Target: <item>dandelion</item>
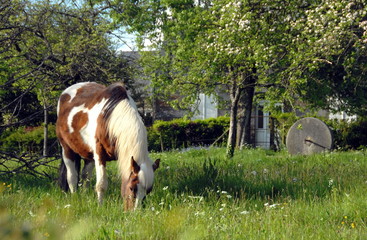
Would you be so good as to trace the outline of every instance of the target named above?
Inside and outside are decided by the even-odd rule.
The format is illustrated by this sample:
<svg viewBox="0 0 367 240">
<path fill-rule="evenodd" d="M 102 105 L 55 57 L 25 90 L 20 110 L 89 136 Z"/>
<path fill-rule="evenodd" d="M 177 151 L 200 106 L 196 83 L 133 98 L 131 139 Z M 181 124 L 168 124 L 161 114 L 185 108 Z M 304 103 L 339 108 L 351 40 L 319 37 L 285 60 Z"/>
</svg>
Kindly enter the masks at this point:
<svg viewBox="0 0 367 240">
<path fill-rule="evenodd" d="M 44 232 L 44 237 L 48 238 L 49 236 L 50 238 L 50 235 L 47 231 L 45 234 Z"/>
<path fill-rule="evenodd" d="M 353 222 L 352 224 L 351 222 L 351 227 L 354 229 L 356 226 L 357 225 Z"/>
</svg>

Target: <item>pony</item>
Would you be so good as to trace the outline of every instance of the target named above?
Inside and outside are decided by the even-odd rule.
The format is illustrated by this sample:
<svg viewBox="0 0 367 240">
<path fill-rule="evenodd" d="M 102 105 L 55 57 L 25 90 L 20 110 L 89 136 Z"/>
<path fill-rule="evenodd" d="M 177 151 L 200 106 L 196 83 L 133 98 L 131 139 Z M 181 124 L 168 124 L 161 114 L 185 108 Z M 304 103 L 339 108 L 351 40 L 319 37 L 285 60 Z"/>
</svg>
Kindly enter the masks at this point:
<svg viewBox="0 0 367 240">
<path fill-rule="evenodd" d="M 83 82 L 72 85 L 63 91 L 58 101 L 57 112 L 56 133 L 62 149 L 62 160 L 59 170 L 59 185 L 65 191 L 75 192 L 78 185 L 82 158 L 85 161 L 81 176 L 83 185 L 88 185 L 94 166 L 96 170 L 96 183 L 95 188 L 99 204 L 102 204 L 104 195 L 107 189 L 108 184 L 106 172 L 106 161 L 117 160 L 119 174 L 121 178 L 121 195 L 124 201 L 124 210 L 136 209 L 153 187 L 155 170 L 159 167 L 160 160 L 152 161 L 148 155 L 147 132 L 134 101 L 128 93 L 123 84 L 117 83 L 107 86 L 92 82 Z"/>
</svg>

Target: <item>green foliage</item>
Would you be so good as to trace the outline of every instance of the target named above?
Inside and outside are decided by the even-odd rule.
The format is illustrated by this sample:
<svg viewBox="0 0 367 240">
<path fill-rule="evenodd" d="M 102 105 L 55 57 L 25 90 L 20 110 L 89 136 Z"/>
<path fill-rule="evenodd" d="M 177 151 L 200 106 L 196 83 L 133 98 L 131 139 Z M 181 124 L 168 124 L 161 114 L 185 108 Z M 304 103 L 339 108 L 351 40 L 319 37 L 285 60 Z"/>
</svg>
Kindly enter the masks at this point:
<svg viewBox="0 0 367 240">
<path fill-rule="evenodd" d="M 291 126 L 299 119 L 294 112 L 288 112 L 286 113 L 273 113 L 272 116 L 273 117 L 276 119 L 276 128 L 279 132 L 282 144 L 285 144 L 287 134 Z"/>
<path fill-rule="evenodd" d="M 0 142 L 3 150 L 8 150 L 20 152 L 37 153 L 41 152 L 43 147 L 44 133 L 44 129 L 43 125 L 38 127 L 21 127 L 14 129 L 7 129 L 0 137 Z M 48 127 L 48 133 L 49 141 L 50 145 L 55 143 L 56 139 L 56 130 L 55 125 L 50 124 Z"/>
<path fill-rule="evenodd" d="M 216 143 L 219 145 L 226 142 L 226 132 L 229 126 L 229 121 L 228 117 L 221 117 L 217 118 L 213 118 L 204 120 L 196 120 L 192 121 L 184 119 L 177 119 L 170 121 L 156 121 L 152 127 L 148 128 L 148 145 L 150 150 L 157 151 L 162 151 L 179 148 L 183 148 L 191 146 L 206 146 L 211 144 L 218 140 Z"/>
</svg>

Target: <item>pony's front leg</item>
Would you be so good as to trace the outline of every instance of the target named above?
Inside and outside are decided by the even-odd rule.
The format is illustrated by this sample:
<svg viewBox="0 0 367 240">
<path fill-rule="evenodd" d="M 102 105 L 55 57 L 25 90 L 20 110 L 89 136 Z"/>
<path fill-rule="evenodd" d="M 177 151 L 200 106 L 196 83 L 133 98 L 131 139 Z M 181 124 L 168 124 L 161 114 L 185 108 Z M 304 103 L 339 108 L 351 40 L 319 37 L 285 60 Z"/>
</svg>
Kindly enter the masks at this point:
<svg viewBox="0 0 367 240">
<path fill-rule="evenodd" d="M 108 183 L 107 179 L 106 166 L 106 162 L 102 163 L 98 160 L 95 161 L 96 173 L 96 190 L 99 204 L 102 204 L 104 194 L 107 189 Z"/>
</svg>

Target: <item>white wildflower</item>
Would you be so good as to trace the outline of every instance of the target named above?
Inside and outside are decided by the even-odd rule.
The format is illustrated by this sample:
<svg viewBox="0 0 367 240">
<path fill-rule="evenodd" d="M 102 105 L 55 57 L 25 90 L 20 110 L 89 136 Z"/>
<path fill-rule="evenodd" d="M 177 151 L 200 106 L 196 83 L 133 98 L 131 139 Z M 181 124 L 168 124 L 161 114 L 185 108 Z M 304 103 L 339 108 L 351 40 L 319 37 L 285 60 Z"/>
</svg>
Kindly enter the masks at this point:
<svg viewBox="0 0 367 240">
<path fill-rule="evenodd" d="M 245 211 L 240 212 L 241 215 L 246 215 L 250 213 L 250 212 L 245 210 Z"/>
<path fill-rule="evenodd" d="M 29 211 L 29 215 L 32 217 L 33 217 L 37 216 L 31 211 Z"/>
</svg>

